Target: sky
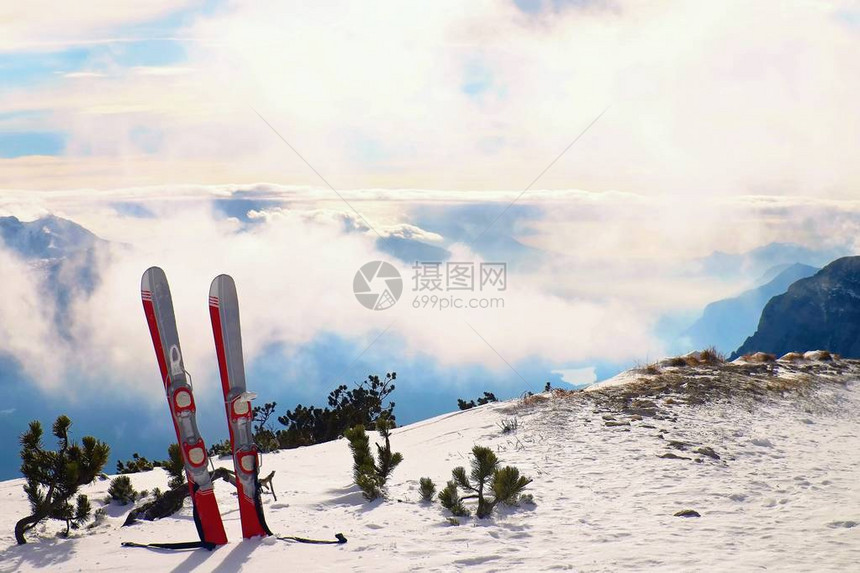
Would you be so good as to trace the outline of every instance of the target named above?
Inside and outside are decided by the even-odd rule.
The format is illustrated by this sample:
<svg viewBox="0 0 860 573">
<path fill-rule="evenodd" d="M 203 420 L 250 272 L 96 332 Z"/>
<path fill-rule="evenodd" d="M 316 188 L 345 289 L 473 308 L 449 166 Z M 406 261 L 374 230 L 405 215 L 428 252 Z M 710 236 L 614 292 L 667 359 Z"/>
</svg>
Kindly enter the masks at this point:
<svg viewBox="0 0 860 573">
<path fill-rule="evenodd" d="M 30 221 L 50 214 L 74 221 L 106 241 L 97 252 L 98 284 L 62 310 L 62 329 L 38 265 L 1 243 L 0 354 L 8 365 L 4 383 L 25 393 L 0 411 L 0 440 L 10 453 L 27 417 L 51 418 L 66 408 L 110 436 L 128 458 L 134 419 L 154 432 L 147 451 L 155 456 L 170 433 L 159 427 L 164 406 L 138 296 L 139 276 L 151 265 L 163 266 L 171 282 L 183 346 L 203 404 L 217 410 L 217 376 L 203 294 L 214 275 L 233 274 L 239 290 L 250 382 L 265 401 L 319 403 L 336 384 L 397 370 L 402 420 L 414 420 L 450 409 L 458 396 L 476 396 L 488 389 L 508 397 L 552 383 L 582 383 L 679 349 L 666 333 L 695 318 L 705 304 L 750 287 L 764 270 L 743 254 L 772 243 L 795 243 L 817 253 L 854 254 L 860 223 L 860 164 L 855 159 L 860 122 L 860 2 L 496 0 L 417 2 L 155 1 L 151 2 L 7 3 L 0 7 L 0 215 Z M 506 290 L 440 291 L 437 296 L 503 300 L 504 308 L 428 309 L 432 291 L 416 290 L 414 260 L 465 263 L 480 274 L 481 264 L 506 263 Z M 390 260 L 403 276 L 403 295 L 390 310 L 367 310 L 353 296 L 354 274 L 366 261 Z M 715 251 L 738 255 L 736 272 L 716 272 L 706 263 Z M 107 420 L 89 398 L 94 391 L 116 401 L 122 411 Z M 211 421 L 212 442 L 227 431 Z"/>
</svg>

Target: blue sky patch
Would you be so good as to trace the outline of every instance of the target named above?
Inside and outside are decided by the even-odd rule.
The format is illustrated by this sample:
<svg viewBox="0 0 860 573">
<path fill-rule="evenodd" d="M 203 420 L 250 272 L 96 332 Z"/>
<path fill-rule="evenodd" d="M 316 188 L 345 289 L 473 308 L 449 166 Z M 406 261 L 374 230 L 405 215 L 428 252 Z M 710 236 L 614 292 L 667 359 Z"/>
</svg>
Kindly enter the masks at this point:
<svg viewBox="0 0 860 573">
<path fill-rule="evenodd" d="M 66 142 L 66 135 L 60 132 L 36 132 L 4 133 L 0 132 L 0 158 L 13 158 L 32 155 L 59 155 L 63 152 Z"/>
</svg>

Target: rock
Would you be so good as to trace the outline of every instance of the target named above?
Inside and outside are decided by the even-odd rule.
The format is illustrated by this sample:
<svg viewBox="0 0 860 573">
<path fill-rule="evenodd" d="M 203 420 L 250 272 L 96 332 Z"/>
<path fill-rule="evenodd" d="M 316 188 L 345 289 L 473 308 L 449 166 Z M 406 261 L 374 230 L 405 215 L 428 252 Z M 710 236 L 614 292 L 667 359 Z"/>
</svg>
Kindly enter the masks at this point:
<svg viewBox="0 0 860 573">
<path fill-rule="evenodd" d="M 630 415 L 636 415 L 649 417 L 653 417 L 657 415 L 658 410 L 655 408 L 629 407 L 623 409 L 623 413 Z"/>
<path fill-rule="evenodd" d="M 690 460 L 690 458 L 682 456 L 677 455 L 673 453 L 669 452 L 670 453 L 665 453 L 657 457 L 667 459 L 689 460 Z"/>
<path fill-rule="evenodd" d="M 604 414 L 602 417 L 603 420 L 615 420 L 615 417 L 610 414 Z"/>
<path fill-rule="evenodd" d="M 683 518 L 697 517 L 695 518 L 701 517 L 697 511 L 690 509 L 687 509 L 676 512 L 674 515 L 676 517 L 685 517 Z"/>
<path fill-rule="evenodd" d="M 610 427 L 626 426 L 630 426 L 630 422 L 626 421 L 605 421 L 605 426 Z"/>
<path fill-rule="evenodd" d="M 668 442 L 668 447 L 670 447 L 681 450 L 686 450 L 687 448 L 690 444 L 687 443 L 682 441 L 673 440 Z"/>
<path fill-rule="evenodd" d="M 721 459 L 719 455 L 710 447 L 703 446 L 694 450 L 694 452 L 711 458 L 717 460 Z"/>
<path fill-rule="evenodd" d="M 644 418 L 641 415 L 635 414 L 629 417 L 633 421 L 640 421 Z"/>
</svg>

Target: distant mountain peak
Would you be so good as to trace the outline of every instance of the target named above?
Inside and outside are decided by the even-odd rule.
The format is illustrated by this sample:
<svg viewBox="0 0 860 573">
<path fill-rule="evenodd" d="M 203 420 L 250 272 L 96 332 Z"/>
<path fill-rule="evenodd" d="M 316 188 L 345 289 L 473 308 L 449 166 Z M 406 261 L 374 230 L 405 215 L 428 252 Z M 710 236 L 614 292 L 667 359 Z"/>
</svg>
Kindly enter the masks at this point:
<svg viewBox="0 0 860 573">
<path fill-rule="evenodd" d="M 740 345 L 750 333 L 755 331 L 762 311 L 771 298 L 786 291 L 790 285 L 799 279 L 813 275 L 819 269 L 803 264 L 792 263 L 778 266 L 779 272 L 763 285 L 745 291 L 737 296 L 713 302 L 706 306 L 702 315 L 683 335 L 689 343 L 689 347 L 702 348 L 713 345 L 722 352 L 729 352 Z"/>
<path fill-rule="evenodd" d="M 47 215 L 32 221 L 24 222 L 14 216 L 0 217 L 0 243 L 12 250 L 25 259 L 50 259 L 63 258 L 75 253 L 89 250 L 103 242 L 100 238 L 82 226 L 70 220 L 52 215 Z"/>
<path fill-rule="evenodd" d="M 756 332 L 751 336 L 733 353 L 733 357 L 758 351 L 780 355 L 793 351 L 801 352 L 821 348 L 849 357 L 860 357 L 860 256 L 851 256 L 838 259 L 827 265 L 813 276 L 799 280 L 792 284 L 784 294 L 773 297 L 764 308 Z"/>
</svg>

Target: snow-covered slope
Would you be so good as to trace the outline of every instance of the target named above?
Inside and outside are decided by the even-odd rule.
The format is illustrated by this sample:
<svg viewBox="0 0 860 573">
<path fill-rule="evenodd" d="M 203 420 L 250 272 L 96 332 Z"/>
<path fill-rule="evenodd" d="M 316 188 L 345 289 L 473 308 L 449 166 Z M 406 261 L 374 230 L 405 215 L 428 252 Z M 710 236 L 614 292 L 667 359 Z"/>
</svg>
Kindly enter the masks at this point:
<svg viewBox="0 0 860 573">
<path fill-rule="evenodd" d="M 267 520 L 274 532 L 327 539 L 342 531 L 350 541 L 344 546 L 299 545 L 270 539 L 242 541 L 235 495 L 227 483 L 216 481 L 218 499 L 231 543 L 214 551 L 173 552 L 120 547 L 120 541 L 193 541 L 196 534 L 188 506 L 172 518 L 120 528 L 129 507 L 106 506 L 111 517 L 95 528 L 73 532 L 70 539 L 57 538 L 57 521 L 30 533 L 30 544 L 16 547 L 11 533 L 16 520 L 28 511 L 20 480 L 0 482 L 0 571 L 237 571 L 272 571 L 549 570 L 606 571 L 629 570 L 765 570 L 848 571 L 860 564 L 860 395 L 858 362 L 802 360 L 793 362 L 659 367 L 627 374 L 625 381 L 584 392 L 554 392 L 442 416 L 395 430 L 391 443 L 406 459 L 393 475 L 389 500 L 368 504 L 351 483 L 351 460 L 346 442 L 341 441 L 264 456 L 263 475 L 274 469 L 277 501 L 264 495 Z M 452 526 L 440 506 L 419 503 L 417 479 L 429 475 L 441 488 L 455 466 L 468 464 L 468 452 L 475 443 L 492 447 L 504 463 L 516 465 L 531 478 L 536 505 L 505 509 L 491 520 L 463 519 L 461 526 Z M 131 476 L 136 489 L 165 488 L 167 477 L 160 469 Z M 98 508 L 109 484 L 104 480 L 84 489 Z M 518 431 L 503 435 L 499 422 L 517 417 Z M 675 517 L 681 510 L 695 510 L 701 517 Z"/>
</svg>

